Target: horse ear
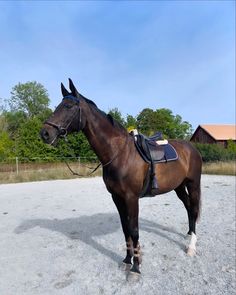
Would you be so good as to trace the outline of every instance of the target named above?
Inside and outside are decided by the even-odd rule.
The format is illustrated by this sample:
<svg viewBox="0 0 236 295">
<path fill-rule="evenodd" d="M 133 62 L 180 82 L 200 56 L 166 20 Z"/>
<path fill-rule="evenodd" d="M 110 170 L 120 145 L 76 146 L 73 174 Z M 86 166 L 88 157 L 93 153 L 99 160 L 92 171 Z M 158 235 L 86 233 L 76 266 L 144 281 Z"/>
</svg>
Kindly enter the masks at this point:
<svg viewBox="0 0 236 295">
<path fill-rule="evenodd" d="M 71 79 L 69 77 L 69 87 L 73 95 L 79 97 L 80 95 L 73 83 Z"/>
<path fill-rule="evenodd" d="M 64 86 L 62 82 L 61 85 L 61 90 L 63 97 L 70 95 L 70 94 Z"/>
</svg>

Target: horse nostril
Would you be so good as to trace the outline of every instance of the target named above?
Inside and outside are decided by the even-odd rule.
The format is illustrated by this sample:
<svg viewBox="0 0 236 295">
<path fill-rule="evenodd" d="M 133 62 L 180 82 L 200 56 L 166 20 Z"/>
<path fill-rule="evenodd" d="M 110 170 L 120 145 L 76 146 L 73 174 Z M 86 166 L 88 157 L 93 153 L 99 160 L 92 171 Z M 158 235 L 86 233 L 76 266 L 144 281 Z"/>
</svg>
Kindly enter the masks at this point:
<svg viewBox="0 0 236 295">
<path fill-rule="evenodd" d="M 49 134 L 47 130 L 46 129 L 42 129 L 41 132 L 41 136 L 44 140 L 48 140 L 49 138 Z"/>
</svg>

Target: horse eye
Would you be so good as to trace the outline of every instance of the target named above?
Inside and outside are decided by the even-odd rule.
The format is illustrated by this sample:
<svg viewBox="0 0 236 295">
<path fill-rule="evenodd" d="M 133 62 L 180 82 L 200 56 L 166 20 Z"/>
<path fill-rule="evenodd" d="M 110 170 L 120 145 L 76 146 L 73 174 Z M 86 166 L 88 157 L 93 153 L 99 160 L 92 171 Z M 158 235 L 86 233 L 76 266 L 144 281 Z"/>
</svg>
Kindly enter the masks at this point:
<svg viewBox="0 0 236 295">
<path fill-rule="evenodd" d="M 71 104 L 64 104 L 64 107 L 68 109 L 72 108 L 74 106 Z"/>
</svg>

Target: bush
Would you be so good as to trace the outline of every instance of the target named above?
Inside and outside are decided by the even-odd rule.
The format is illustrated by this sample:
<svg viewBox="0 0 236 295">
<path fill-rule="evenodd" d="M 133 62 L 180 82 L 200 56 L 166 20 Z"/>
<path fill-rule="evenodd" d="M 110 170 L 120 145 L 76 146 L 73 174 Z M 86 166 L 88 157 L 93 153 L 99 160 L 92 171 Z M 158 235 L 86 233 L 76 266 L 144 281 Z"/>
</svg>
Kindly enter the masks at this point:
<svg viewBox="0 0 236 295">
<path fill-rule="evenodd" d="M 197 148 L 201 155 L 203 160 L 203 162 L 209 162 L 224 161 L 235 160 L 236 158 L 236 145 L 234 142 L 230 142 L 229 141 L 227 149 L 222 146 L 218 144 L 206 144 L 196 143 L 194 144 L 196 148 Z"/>
</svg>

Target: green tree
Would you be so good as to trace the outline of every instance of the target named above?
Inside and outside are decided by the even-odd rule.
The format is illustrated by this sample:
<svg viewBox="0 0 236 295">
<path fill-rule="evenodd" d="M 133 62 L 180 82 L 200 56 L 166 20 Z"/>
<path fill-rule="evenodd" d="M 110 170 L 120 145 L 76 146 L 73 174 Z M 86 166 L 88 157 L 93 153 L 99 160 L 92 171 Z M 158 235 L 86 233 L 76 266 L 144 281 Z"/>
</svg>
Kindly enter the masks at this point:
<svg viewBox="0 0 236 295">
<path fill-rule="evenodd" d="M 156 111 L 147 108 L 140 112 L 140 113 L 137 117 L 137 126 L 139 131 L 149 136 L 153 134 L 157 131 L 161 131 L 165 137 L 174 139 L 175 138 L 181 139 L 185 139 L 189 137 L 192 132 L 192 125 L 187 122 L 182 120 L 181 115 L 173 115 L 172 111 L 168 109 L 164 108 L 158 109 Z"/>
<path fill-rule="evenodd" d="M 6 99 L 0 97 L 0 115 L 6 108 Z"/>
<path fill-rule="evenodd" d="M 176 115 L 174 118 L 174 137 L 171 138 L 178 138 L 185 139 L 189 140 L 193 132 L 192 126 L 189 122 L 185 121 L 182 121 L 182 117 L 180 115 Z"/>
<path fill-rule="evenodd" d="M 227 150 L 228 158 L 230 159 L 234 159 L 235 161 L 236 157 L 236 143 L 232 140 L 228 140 L 227 145 Z"/>
<path fill-rule="evenodd" d="M 8 131 L 7 130 L 8 125 L 6 117 L 2 112 L 0 115 L 0 132 L 4 131 Z"/>
<path fill-rule="evenodd" d="M 149 108 L 146 108 L 142 110 L 137 117 L 137 127 L 140 132 L 145 134 L 146 135 L 150 136 L 152 134 L 156 131 L 157 131 L 156 127 L 155 118 L 155 114 L 153 110 Z"/>
<path fill-rule="evenodd" d="M 0 131 L 0 159 L 3 160 L 7 158 L 15 156 L 14 155 L 14 143 L 10 138 L 7 132 L 5 131 Z"/>
<path fill-rule="evenodd" d="M 81 157 L 92 158 L 96 158 L 95 154 L 91 148 L 87 139 L 83 133 L 79 132 L 80 133 L 73 133 L 68 135 L 66 141 L 63 139 L 60 140 L 57 147 L 58 152 L 58 156 L 59 155 L 63 157 L 70 157 L 75 158 Z"/>
<path fill-rule="evenodd" d="M 15 139 L 16 155 L 20 158 L 25 158 L 29 160 L 29 161 L 39 157 L 43 158 L 46 157 L 54 159 L 58 152 L 55 148 L 54 148 L 45 144 L 44 144 L 39 135 L 40 130 L 42 126 L 42 122 L 36 117 L 27 120 L 23 123 L 22 123 L 20 127 L 17 135 Z"/>
<path fill-rule="evenodd" d="M 24 113 L 29 117 L 34 117 L 32 116 L 38 115 L 44 112 L 48 109 L 49 101 L 49 99 L 47 91 L 42 84 L 38 83 L 35 81 L 31 82 L 24 83 L 18 83 L 17 85 L 13 87 L 11 94 L 11 97 L 9 101 L 10 110 L 14 112 L 18 111 L 22 111 Z"/>
<path fill-rule="evenodd" d="M 26 122 L 27 118 L 26 114 L 22 111 L 4 111 L 3 115 L 5 119 L 5 128 L 6 128 L 8 132 L 10 137 L 13 139 L 17 136 L 19 129 L 21 125 L 22 124 Z"/>
<path fill-rule="evenodd" d="M 136 129 L 137 127 L 137 119 L 131 115 L 127 115 L 126 120 L 126 124 L 125 124 L 127 129 Z"/>
<path fill-rule="evenodd" d="M 125 120 L 122 115 L 118 108 L 111 108 L 113 109 L 109 110 L 108 114 L 109 114 L 117 121 L 122 125 L 125 126 Z"/>
<path fill-rule="evenodd" d="M 231 139 L 232 140 L 228 140 L 227 143 L 227 150 L 231 152 L 236 153 L 236 142 L 235 142 Z"/>
</svg>

